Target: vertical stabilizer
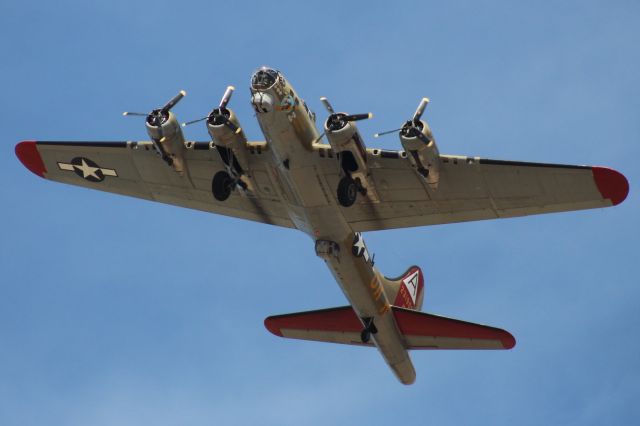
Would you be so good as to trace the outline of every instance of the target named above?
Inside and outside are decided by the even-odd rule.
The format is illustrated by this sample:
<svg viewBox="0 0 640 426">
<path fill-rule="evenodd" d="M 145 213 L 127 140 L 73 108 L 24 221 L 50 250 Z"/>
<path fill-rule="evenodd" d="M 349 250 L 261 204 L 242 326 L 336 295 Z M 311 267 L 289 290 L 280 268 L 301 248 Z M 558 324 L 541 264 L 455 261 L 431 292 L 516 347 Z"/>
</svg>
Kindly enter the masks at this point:
<svg viewBox="0 0 640 426">
<path fill-rule="evenodd" d="M 417 266 L 411 266 L 404 274 L 397 278 L 392 279 L 381 276 L 386 295 L 395 307 L 396 306 L 408 309 L 416 310 L 420 310 L 423 304 L 424 290 L 424 277 L 421 269 Z"/>
</svg>

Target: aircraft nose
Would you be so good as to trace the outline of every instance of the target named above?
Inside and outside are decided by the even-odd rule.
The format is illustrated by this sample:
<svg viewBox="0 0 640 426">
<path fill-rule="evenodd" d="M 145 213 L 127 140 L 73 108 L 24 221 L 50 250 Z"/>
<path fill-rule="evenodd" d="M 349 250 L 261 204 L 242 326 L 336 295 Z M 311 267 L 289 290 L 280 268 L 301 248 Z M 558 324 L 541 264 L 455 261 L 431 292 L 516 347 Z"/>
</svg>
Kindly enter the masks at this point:
<svg viewBox="0 0 640 426">
<path fill-rule="evenodd" d="M 273 86 L 276 82 L 279 76 L 279 72 L 271 67 L 264 66 L 255 71 L 251 80 L 251 85 L 254 90 L 260 91 L 267 90 Z"/>
<path fill-rule="evenodd" d="M 260 91 L 256 91 L 252 96 L 251 102 L 254 108 L 257 113 L 267 113 L 273 111 L 274 107 L 274 101 L 272 96 L 268 93 L 264 93 Z"/>
</svg>

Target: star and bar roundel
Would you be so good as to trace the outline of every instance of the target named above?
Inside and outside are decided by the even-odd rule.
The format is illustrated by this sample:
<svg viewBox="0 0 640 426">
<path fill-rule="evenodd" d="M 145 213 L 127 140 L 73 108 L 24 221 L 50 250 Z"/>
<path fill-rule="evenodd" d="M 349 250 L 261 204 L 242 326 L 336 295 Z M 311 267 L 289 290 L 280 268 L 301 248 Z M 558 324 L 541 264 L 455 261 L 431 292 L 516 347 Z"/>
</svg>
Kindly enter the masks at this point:
<svg viewBox="0 0 640 426">
<path fill-rule="evenodd" d="M 101 167 L 91 160 L 84 157 L 75 157 L 68 163 L 59 162 L 57 163 L 60 170 L 71 171 L 86 180 L 92 182 L 102 182 L 106 176 L 116 177 L 118 176 L 116 170 Z"/>
</svg>

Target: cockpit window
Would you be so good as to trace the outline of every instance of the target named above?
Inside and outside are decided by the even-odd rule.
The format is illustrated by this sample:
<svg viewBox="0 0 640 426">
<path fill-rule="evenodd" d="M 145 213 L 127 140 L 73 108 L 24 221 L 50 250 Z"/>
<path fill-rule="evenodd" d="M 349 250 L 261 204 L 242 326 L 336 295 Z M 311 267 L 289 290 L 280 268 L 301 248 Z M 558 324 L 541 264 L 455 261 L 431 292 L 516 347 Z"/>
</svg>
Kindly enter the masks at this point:
<svg viewBox="0 0 640 426">
<path fill-rule="evenodd" d="M 253 89 L 258 90 L 264 90 L 268 89 L 275 84 L 278 76 L 278 71 L 269 68 L 263 67 L 254 73 L 252 80 L 252 85 Z"/>
</svg>

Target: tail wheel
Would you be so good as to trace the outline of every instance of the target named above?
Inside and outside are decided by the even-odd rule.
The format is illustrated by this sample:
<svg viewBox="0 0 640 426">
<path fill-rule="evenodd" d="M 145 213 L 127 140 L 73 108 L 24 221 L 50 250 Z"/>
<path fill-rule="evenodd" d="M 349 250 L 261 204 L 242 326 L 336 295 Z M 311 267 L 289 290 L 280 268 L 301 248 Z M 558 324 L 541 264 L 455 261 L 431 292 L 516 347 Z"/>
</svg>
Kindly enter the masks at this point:
<svg viewBox="0 0 640 426">
<path fill-rule="evenodd" d="M 225 171 L 218 171 L 214 176 L 212 183 L 212 190 L 214 198 L 219 201 L 225 201 L 230 195 L 232 190 L 233 184 L 233 180 L 229 174 Z"/>
<path fill-rule="evenodd" d="M 362 331 L 360 336 L 363 343 L 369 343 L 371 336 L 371 334 L 376 334 L 378 331 L 374 323 L 374 319 L 372 317 L 363 318 L 363 323 L 364 327 Z"/>
<path fill-rule="evenodd" d="M 349 207 L 355 203 L 357 195 L 358 191 L 358 187 L 355 181 L 349 176 L 345 176 L 340 180 L 337 191 L 337 197 L 340 204 L 345 207 Z"/>
</svg>

